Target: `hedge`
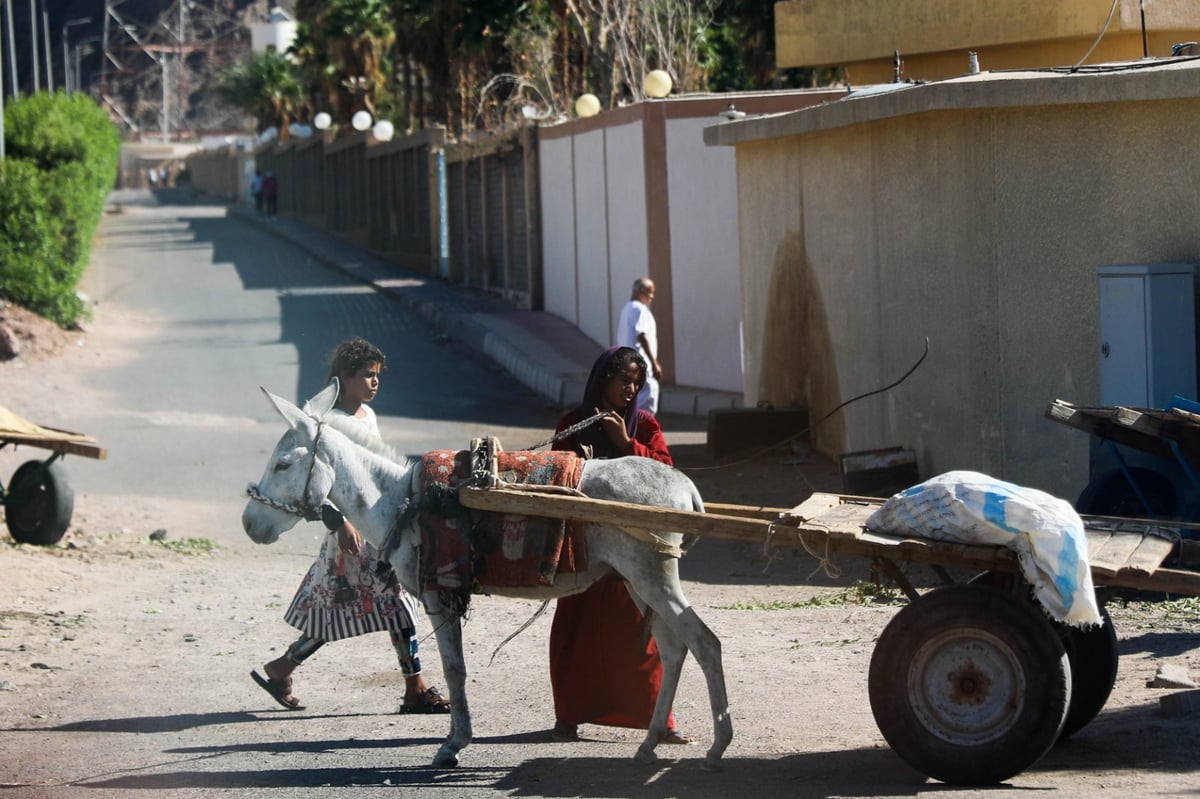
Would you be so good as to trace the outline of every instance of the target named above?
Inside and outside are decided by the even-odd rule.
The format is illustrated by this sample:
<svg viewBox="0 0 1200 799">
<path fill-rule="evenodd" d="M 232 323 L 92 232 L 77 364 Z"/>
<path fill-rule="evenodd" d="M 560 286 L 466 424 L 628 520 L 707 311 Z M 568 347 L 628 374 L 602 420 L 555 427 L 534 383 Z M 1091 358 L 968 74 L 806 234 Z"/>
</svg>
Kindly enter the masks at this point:
<svg viewBox="0 0 1200 799">
<path fill-rule="evenodd" d="M 119 132 L 105 113 L 87 94 L 58 92 L 37 94 L 6 103 L 4 111 L 5 160 L 0 161 L 0 296 L 67 327 L 88 312 L 75 290 L 88 261 L 91 240 L 117 176 L 120 146 Z"/>
</svg>

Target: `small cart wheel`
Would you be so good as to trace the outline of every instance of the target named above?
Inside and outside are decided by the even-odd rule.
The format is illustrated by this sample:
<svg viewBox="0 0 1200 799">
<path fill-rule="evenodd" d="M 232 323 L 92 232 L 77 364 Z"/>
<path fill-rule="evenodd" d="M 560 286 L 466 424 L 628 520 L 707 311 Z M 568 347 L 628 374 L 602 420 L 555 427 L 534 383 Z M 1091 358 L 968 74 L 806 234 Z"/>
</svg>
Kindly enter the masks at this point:
<svg viewBox="0 0 1200 799">
<path fill-rule="evenodd" d="M 1100 605 L 1100 612 L 1103 622 L 1101 626 L 1081 629 L 1048 619 L 1064 646 L 1070 662 L 1072 683 L 1070 706 L 1059 737 L 1060 741 L 1074 734 L 1095 718 L 1105 705 L 1115 685 L 1119 663 L 1118 640 L 1106 607 Z M 971 584 L 992 585 L 1012 593 L 1021 589 L 1033 605 L 1037 606 L 1031 587 L 1016 574 L 986 571 L 973 578 Z"/>
<path fill-rule="evenodd" d="M 869 697 L 876 722 L 891 747 L 907 763 L 928 776 L 953 784 L 993 784 L 1018 774 L 1042 757 L 1057 739 L 1070 704 L 1071 669 L 1064 647 L 1048 621 L 1034 607 L 998 588 L 981 585 L 959 585 L 934 590 L 902 609 L 884 629 L 873 653 L 869 673 Z"/>
<path fill-rule="evenodd" d="M 65 471 L 57 461 L 35 461 L 24 462 L 14 473 L 4 499 L 6 524 L 11 535 L 18 542 L 39 545 L 53 545 L 59 541 L 68 528 L 73 512 L 73 492 L 68 482 Z"/>
</svg>

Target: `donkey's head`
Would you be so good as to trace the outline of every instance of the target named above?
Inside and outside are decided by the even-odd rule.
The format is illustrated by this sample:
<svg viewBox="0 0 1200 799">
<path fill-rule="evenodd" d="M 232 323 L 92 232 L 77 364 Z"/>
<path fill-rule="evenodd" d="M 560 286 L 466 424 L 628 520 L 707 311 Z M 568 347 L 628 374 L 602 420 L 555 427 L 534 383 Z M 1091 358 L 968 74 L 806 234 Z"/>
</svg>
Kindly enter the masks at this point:
<svg viewBox="0 0 1200 799">
<path fill-rule="evenodd" d="M 322 434 L 325 429 L 324 419 L 336 402 L 339 386 L 336 380 L 305 404 L 303 410 L 284 399 L 262 389 L 272 404 L 289 426 L 275 447 L 259 482 L 248 485 L 247 492 L 250 498 L 242 514 L 243 527 L 250 538 L 258 543 L 271 544 L 301 519 L 316 520 L 319 516 L 319 510 L 333 486 L 334 470 L 322 456 Z"/>
</svg>

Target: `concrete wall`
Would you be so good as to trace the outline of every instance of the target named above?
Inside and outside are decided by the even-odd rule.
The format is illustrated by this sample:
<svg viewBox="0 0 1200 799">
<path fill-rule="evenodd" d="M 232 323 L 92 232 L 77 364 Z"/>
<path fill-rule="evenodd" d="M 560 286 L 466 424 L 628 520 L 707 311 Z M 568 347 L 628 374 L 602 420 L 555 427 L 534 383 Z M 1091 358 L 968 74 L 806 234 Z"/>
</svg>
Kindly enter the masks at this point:
<svg viewBox="0 0 1200 799">
<path fill-rule="evenodd" d="M 1088 437 L 1043 418 L 1046 405 L 1058 397 L 1081 405 L 1100 402 L 1096 267 L 1108 263 L 1200 262 L 1200 159 L 1190 141 L 1200 122 L 1200 62 L 1177 63 L 1097 75 L 1017 73 L 909 87 L 779 116 L 708 128 L 705 141 L 736 147 L 746 365 L 745 402 L 803 403 L 817 420 L 843 402 L 896 381 L 931 345 L 923 364 L 898 388 L 855 402 L 818 427 L 813 440 L 828 454 L 900 445 L 916 449 L 923 476 L 961 468 L 978 470 L 1073 498 L 1086 482 Z"/>
<path fill-rule="evenodd" d="M 779 67 L 845 66 L 848 80 L 855 86 L 892 81 L 894 52 L 901 53 L 903 77 L 936 81 L 968 72 L 967 51 L 977 52 L 982 69 L 996 70 L 1076 65 L 1086 54 L 1088 64 L 1170 55 L 1172 44 L 1200 39 L 1200 4 L 1187 0 L 1117 0 L 1115 11 L 1111 0 L 907 0 L 901 4 L 892 0 L 792 0 L 775 4 L 777 63 Z M 1113 14 L 1106 30 L 1105 26 L 1111 9 Z"/>
<path fill-rule="evenodd" d="M 733 151 L 705 147 L 702 130 L 732 103 L 753 114 L 789 111 L 844 95 L 841 89 L 828 91 L 669 98 L 602 112 L 599 116 L 540 129 L 539 165 L 542 196 L 545 309 L 568 320 L 599 343 L 613 342 L 620 309 L 629 298 L 632 282 L 647 274 L 659 284 L 654 309 L 659 326 L 660 356 L 668 383 L 732 392 L 742 391 L 740 279 L 737 268 L 738 213 Z"/>
</svg>

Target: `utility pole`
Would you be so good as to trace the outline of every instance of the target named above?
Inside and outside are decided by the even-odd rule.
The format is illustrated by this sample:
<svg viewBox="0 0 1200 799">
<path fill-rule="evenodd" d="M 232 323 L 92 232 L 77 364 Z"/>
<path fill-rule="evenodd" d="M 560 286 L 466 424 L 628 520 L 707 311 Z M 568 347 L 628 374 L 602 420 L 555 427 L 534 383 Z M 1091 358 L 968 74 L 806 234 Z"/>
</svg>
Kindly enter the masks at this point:
<svg viewBox="0 0 1200 799">
<path fill-rule="evenodd" d="M 167 61 L 166 52 L 161 52 L 159 58 L 161 69 L 162 105 L 161 118 L 161 127 L 162 141 L 165 143 L 169 141 L 168 100 Z"/>
<path fill-rule="evenodd" d="M 5 8 L 7 15 L 8 22 L 7 31 L 9 52 L 10 68 L 10 82 L 11 90 L 10 97 L 15 100 L 18 95 L 18 80 L 16 58 L 15 54 L 14 19 L 12 5 L 12 0 L 5 0 Z"/>
<path fill-rule="evenodd" d="M 38 59 L 38 46 L 36 0 L 30 0 L 30 17 L 31 37 L 30 41 L 31 49 L 31 64 L 33 80 L 33 90 L 36 94 L 39 90 Z"/>
<path fill-rule="evenodd" d="M 68 31 L 70 27 L 91 22 L 91 18 L 75 18 L 77 19 L 68 20 L 64 23 L 61 30 L 62 46 L 62 58 L 64 77 L 64 88 L 69 94 L 72 90 L 70 77 L 69 46 Z"/>
<path fill-rule="evenodd" d="M 45 67 L 48 91 L 53 92 L 53 82 L 51 52 L 50 39 L 50 27 L 48 11 L 43 7 L 42 13 L 43 27 L 43 40 L 45 60 Z"/>
</svg>

